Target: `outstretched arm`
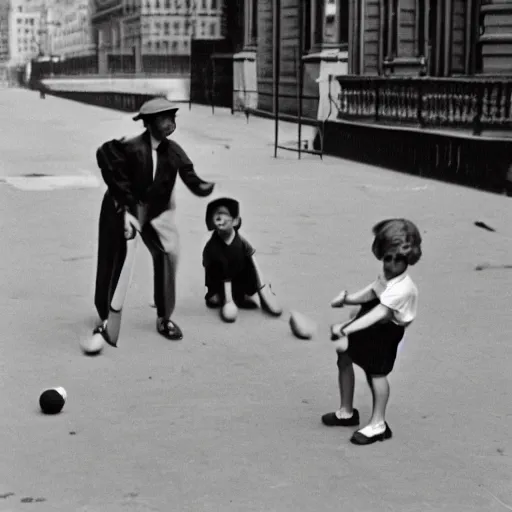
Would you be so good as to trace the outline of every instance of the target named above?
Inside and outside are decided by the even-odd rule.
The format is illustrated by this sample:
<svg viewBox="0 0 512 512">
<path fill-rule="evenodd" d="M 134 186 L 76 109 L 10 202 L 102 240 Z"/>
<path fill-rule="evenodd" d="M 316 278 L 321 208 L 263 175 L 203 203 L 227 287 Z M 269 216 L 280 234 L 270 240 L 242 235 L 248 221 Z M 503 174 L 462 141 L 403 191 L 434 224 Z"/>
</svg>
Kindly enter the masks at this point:
<svg viewBox="0 0 512 512">
<path fill-rule="evenodd" d="M 178 169 L 181 178 L 189 190 L 194 194 L 200 197 L 204 197 L 209 196 L 212 192 L 214 188 L 215 184 L 211 182 L 204 181 L 197 175 L 194 169 L 193 165 L 186 165 L 182 166 Z"/>
<path fill-rule="evenodd" d="M 172 160 L 177 168 L 181 178 L 189 190 L 194 194 L 201 197 L 205 197 L 211 194 L 214 188 L 214 183 L 208 182 L 200 178 L 195 171 L 194 166 L 192 162 L 184 150 L 175 141 L 169 140 L 169 145 L 171 149 Z"/>
<path fill-rule="evenodd" d="M 265 283 L 261 269 L 258 264 L 254 254 L 250 257 L 252 262 L 256 276 L 256 277 L 258 284 L 258 289 L 261 289 Z"/>
<path fill-rule="evenodd" d="M 331 307 L 343 307 L 343 305 L 357 305 L 366 303 L 376 298 L 376 295 L 373 289 L 373 284 L 371 284 L 356 292 L 349 294 L 345 289 L 336 297 L 331 301 Z"/>
</svg>

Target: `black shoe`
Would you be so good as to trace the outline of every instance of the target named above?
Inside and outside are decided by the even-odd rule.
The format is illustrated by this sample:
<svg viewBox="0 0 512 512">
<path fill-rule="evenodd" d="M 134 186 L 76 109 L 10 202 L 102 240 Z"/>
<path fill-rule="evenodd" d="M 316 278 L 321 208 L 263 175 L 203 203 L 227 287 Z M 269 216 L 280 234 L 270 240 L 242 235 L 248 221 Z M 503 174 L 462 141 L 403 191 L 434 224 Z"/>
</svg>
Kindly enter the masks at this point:
<svg viewBox="0 0 512 512">
<path fill-rule="evenodd" d="M 108 334 L 106 327 L 103 323 L 99 325 L 93 330 L 93 335 L 100 334 L 101 334 L 106 343 L 113 347 L 117 348 L 117 344 L 113 342 Z"/>
<path fill-rule="evenodd" d="M 249 310 L 258 309 L 259 307 L 258 303 L 251 297 L 247 296 L 245 296 L 240 298 L 241 297 L 234 298 L 234 301 L 237 306 L 241 309 L 245 309 Z"/>
<path fill-rule="evenodd" d="M 359 413 L 357 409 L 353 409 L 353 415 L 349 418 L 344 418 L 342 419 L 338 418 L 335 412 L 328 413 L 322 416 L 322 423 L 327 426 L 358 426 L 360 421 L 359 417 Z"/>
<path fill-rule="evenodd" d="M 221 307 L 222 306 L 222 302 L 219 296 L 218 295 L 214 295 L 209 297 L 205 297 L 205 303 L 208 308 L 213 309 L 217 309 Z"/>
<path fill-rule="evenodd" d="M 365 445 L 372 444 L 378 441 L 383 441 L 392 438 L 392 432 L 387 423 L 385 423 L 386 428 L 384 432 L 380 434 L 373 436 L 369 437 L 365 435 L 358 431 L 355 432 L 350 440 L 352 444 L 361 445 Z"/>
<path fill-rule="evenodd" d="M 174 321 L 161 319 L 157 319 L 157 332 L 166 338 L 175 341 L 183 339 L 183 334 L 180 328 Z"/>
</svg>

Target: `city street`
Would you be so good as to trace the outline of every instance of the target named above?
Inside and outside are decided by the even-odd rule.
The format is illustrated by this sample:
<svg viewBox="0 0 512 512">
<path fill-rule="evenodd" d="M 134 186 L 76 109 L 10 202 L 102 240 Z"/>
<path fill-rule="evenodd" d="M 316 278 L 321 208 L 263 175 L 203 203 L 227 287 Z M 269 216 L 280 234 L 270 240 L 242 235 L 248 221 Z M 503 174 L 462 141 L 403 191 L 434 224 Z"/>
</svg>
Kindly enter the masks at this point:
<svg viewBox="0 0 512 512">
<path fill-rule="evenodd" d="M 184 340 L 173 343 L 156 334 L 152 294 L 152 270 L 148 251 L 140 243 L 132 285 L 128 293 L 118 349 L 107 346 L 99 358 L 84 357 L 78 343 L 90 335 L 96 317 L 93 302 L 99 208 L 105 188 L 95 161 L 95 151 L 104 140 L 138 133 L 142 127 L 130 114 L 85 105 L 20 89 L 0 89 L 0 217 L 3 244 L 0 280 L 0 319 L 4 327 L 1 347 L 0 512 L 170 512 L 386 512 L 497 512 L 512 509 L 512 322 L 512 270 L 499 267 L 512 264 L 511 198 L 342 160 L 282 151 L 273 159 L 274 121 L 215 109 L 185 103 L 179 112 L 175 138 L 189 154 L 199 175 L 218 184 L 213 197 L 228 195 L 240 199 L 244 235 L 256 249 L 259 262 L 286 311 L 279 320 L 257 311 L 242 311 L 235 324 L 223 324 L 216 311 L 205 309 L 201 250 L 209 236 L 203 219 L 208 200 L 195 197 L 179 181 L 177 199 L 182 249 L 178 280 L 178 305 L 174 318 L 184 331 Z M 322 426 L 320 416 L 339 407 L 336 358 L 328 336 L 329 323 L 349 317 L 349 309 L 331 310 L 328 302 L 343 288 L 354 291 L 374 280 L 381 266 L 371 253 L 372 225 L 388 217 L 407 217 L 417 223 L 423 235 L 423 259 L 409 270 L 420 291 L 419 315 L 401 345 L 393 374 L 387 420 L 394 433 L 392 440 L 360 448 L 349 443 L 352 430 Z M 42 389 L 63 385 L 69 397 L 61 415 L 43 416 L 37 401 Z M 294 339 L 287 324 L 290 307 L 318 321 L 318 334 L 310 341 Z M 362 371 L 356 367 L 355 401 L 363 427 L 371 414 L 371 395 Z M 295 140 L 296 126 L 282 124 L 282 144 Z M 476 220 L 495 228 L 494 233 L 474 226 Z M 475 271 L 481 263 L 497 267 Z"/>
</svg>

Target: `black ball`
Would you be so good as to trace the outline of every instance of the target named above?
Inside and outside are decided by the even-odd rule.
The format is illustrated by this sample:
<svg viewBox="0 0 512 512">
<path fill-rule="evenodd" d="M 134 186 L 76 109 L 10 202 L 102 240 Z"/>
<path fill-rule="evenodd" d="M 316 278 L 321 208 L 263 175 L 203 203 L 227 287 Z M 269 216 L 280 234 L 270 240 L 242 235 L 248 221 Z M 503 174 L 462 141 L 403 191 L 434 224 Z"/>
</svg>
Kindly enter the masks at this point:
<svg viewBox="0 0 512 512">
<path fill-rule="evenodd" d="M 51 389 L 47 389 L 40 395 L 39 402 L 41 409 L 44 414 L 58 414 L 62 409 L 65 403 L 66 399 L 66 391 L 62 388 L 55 388 Z"/>
</svg>

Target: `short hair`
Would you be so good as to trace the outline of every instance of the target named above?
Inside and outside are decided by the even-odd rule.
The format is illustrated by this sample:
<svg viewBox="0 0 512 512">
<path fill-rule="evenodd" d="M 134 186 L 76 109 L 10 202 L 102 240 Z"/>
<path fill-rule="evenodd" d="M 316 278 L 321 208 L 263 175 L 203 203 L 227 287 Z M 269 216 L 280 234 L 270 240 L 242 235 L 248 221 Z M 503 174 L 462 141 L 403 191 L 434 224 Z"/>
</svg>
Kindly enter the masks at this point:
<svg viewBox="0 0 512 512">
<path fill-rule="evenodd" d="M 419 231 L 416 225 L 412 222 L 406 219 L 400 218 L 388 219 L 380 222 L 375 225 L 372 230 L 375 237 L 372 246 L 372 251 L 378 260 L 382 260 L 386 253 L 393 252 L 405 256 L 408 264 L 413 265 L 419 261 L 422 255 L 421 245 L 422 239 Z"/>
</svg>

